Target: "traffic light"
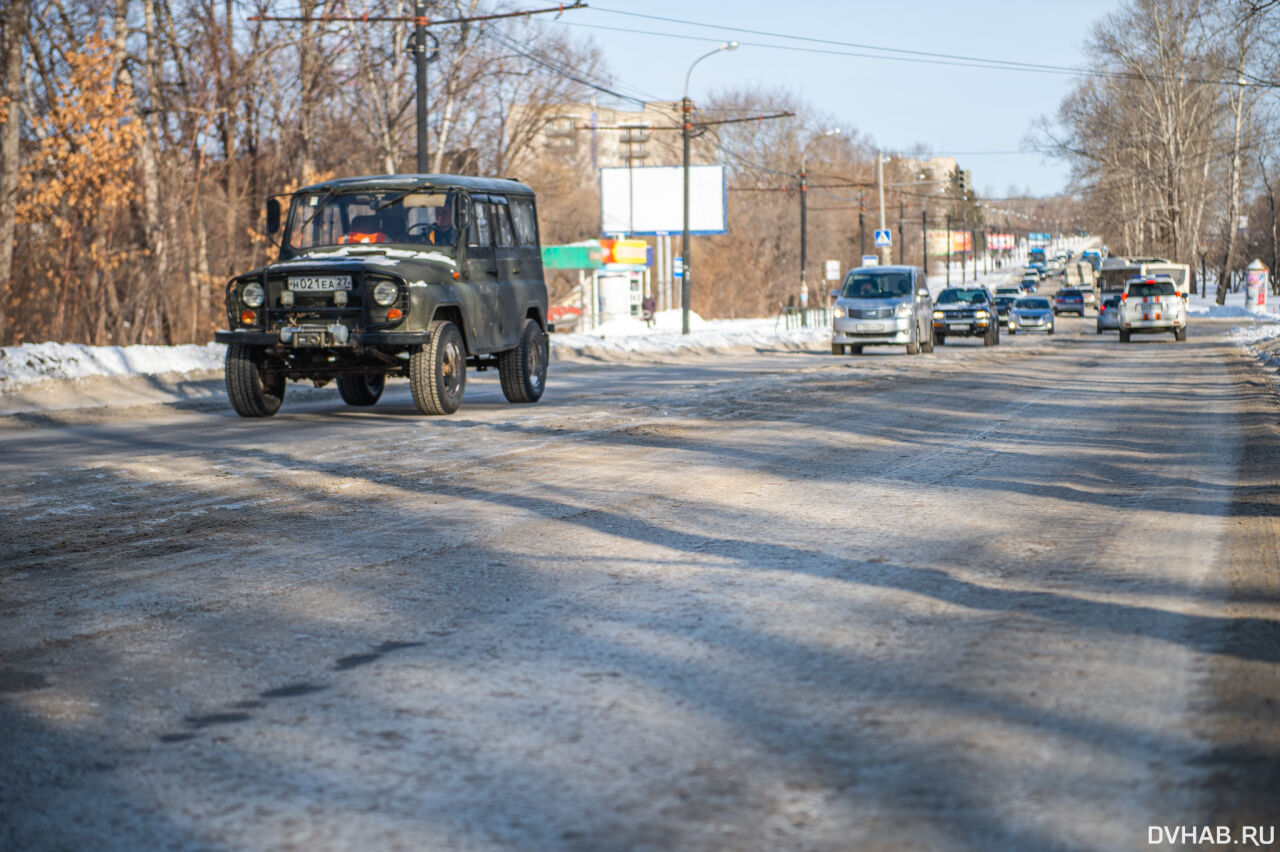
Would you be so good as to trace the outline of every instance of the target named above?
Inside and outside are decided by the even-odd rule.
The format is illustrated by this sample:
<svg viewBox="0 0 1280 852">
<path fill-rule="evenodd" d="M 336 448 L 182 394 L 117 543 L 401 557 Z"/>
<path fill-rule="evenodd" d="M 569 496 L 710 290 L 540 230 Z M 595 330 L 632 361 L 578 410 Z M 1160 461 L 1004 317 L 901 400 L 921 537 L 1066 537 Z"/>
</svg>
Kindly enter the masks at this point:
<svg viewBox="0 0 1280 852">
<path fill-rule="evenodd" d="M 957 170 L 958 176 L 958 187 L 962 197 L 969 198 L 971 187 L 971 172 L 968 170 Z"/>
</svg>

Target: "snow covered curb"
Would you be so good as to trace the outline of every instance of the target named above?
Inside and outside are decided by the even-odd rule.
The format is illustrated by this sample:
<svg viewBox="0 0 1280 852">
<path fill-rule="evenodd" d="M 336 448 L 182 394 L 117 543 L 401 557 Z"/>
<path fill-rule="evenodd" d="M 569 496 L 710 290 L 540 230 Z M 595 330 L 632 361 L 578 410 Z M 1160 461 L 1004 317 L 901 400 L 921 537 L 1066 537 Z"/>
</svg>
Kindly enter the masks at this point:
<svg viewBox="0 0 1280 852">
<path fill-rule="evenodd" d="M 104 378 L 155 377 L 199 379 L 220 378 L 226 348 L 222 344 L 162 346 L 93 346 L 52 342 L 0 348 L 0 397 L 43 383 L 71 380 L 84 381 Z M 715 321 L 709 322 L 691 314 L 691 335 L 681 335 L 677 311 L 676 318 L 661 316 L 662 323 L 652 329 L 632 320 L 603 325 L 591 333 L 550 335 L 553 360 L 571 360 L 576 356 L 599 357 L 614 354 L 652 354 L 724 351 L 731 348 L 805 348 L 828 343 L 830 332 L 825 326 L 789 329 L 771 319 Z"/>
<path fill-rule="evenodd" d="M 155 376 L 171 374 L 184 376 L 222 370 L 225 346 L 219 344 L 164 346 L 94 346 L 48 342 L 0 348 L 0 394 L 31 384 L 53 380 L 82 379 L 109 376 Z"/>
<path fill-rule="evenodd" d="M 1280 369 L 1280 324 L 1270 323 L 1245 327 L 1239 326 L 1232 329 L 1229 338 L 1238 345 L 1247 350 L 1266 366 Z"/>
</svg>

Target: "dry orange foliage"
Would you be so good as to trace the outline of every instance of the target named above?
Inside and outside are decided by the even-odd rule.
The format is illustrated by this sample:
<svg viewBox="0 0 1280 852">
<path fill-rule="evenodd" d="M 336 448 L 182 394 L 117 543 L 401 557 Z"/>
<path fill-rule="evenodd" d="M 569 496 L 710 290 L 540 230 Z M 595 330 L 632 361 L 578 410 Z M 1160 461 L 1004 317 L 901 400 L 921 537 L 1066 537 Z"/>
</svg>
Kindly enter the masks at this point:
<svg viewBox="0 0 1280 852">
<path fill-rule="evenodd" d="M 56 295 L 56 316 L 49 330 L 61 336 L 76 329 L 91 329 L 95 324 L 94 313 L 106 308 L 95 299 L 99 285 L 128 258 L 130 252 L 117 250 L 116 226 L 136 192 L 133 176 L 134 152 L 144 131 L 136 121 L 133 93 L 115 79 L 110 45 L 99 30 L 86 39 L 83 50 L 68 55 L 69 72 L 51 101 L 47 114 L 32 116 L 33 127 L 41 141 L 20 175 L 15 218 L 34 245 L 20 247 L 30 259 L 30 270 L 45 275 Z"/>
</svg>

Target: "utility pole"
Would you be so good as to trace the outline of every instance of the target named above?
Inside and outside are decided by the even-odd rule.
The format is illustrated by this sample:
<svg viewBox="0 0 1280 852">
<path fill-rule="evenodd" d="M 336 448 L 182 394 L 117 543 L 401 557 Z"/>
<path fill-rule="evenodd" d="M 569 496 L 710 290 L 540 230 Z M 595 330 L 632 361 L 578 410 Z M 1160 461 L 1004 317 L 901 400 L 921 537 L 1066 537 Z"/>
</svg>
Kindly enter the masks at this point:
<svg viewBox="0 0 1280 852">
<path fill-rule="evenodd" d="M 860 192 L 859 199 L 859 219 L 860 241 L 860 250 L 859 265 L 861 265 L 861 258 L 866 255 L 865 240 L 865 193 Z"/>
<path fill-rule="evenodd" d="M 951 215 L 949 212 L 946 217 L 947 240 L 946 247 L 946 283 L 949 288 L 951 281 Z"/>
<path fill-rule="evenodd" d="M 884 231 L 886 227 L 885 220 L 885 209 L 883 167 L 884 157 L 877 149 L 877 180 L 879 200 L 879 230 Z M 881 263 L 886 265 L 889 261 L 891 249 L 885 248 L 877 248 L 877 254 Z"/>
<path fill-rule="evenodd" d="M 905 206 L 900 201 L 900 208 L 898 226 L 899 258 L 899 265 L 904 265 L 904 258 L 905 246 L 903 233 L 905 210 Z"/>
<path fill-rule="evenodd" d="M 318 18 L 312 17 L 253 15 L 248 21 L 299 22 L 400 23 L 412 23 L 414 27 L 412 50 L 415 62 L 415 77 L 416 131 L 417 135 L 416 164 L 418 173 L 426 173 L 429 167 L 427 153 L 428 116 L 427 111 L 427 63 L 434 57 L 435 51 L 429 57 L 426 48 L 427 37 L 434 39 L 427 31 L 428 27 L 445 24 L 477 22 L 519 17 L 586 8 L 586 4 L 579 0 L 571 4 L 549 8 L 430 20 L 427 16 L 427 0 L 413 0 L 413 17 L 377 15 L 348 16 L 326 15 Z"/>
<path fill-rule="evenodd" d="M 417 157 L 416 164 L 418 174 L 424 174 L 429 172 L 428 149 L 428 58 L 426 50 L 427 22 L 427 0 L 414 0 L 414 33 L 413 51 L 415 62 L 416 92 L 416 133 L 417 137 L 416 152 Z"/>
<path fill-rule="evenodd" d="M 927 279 L 928 272 L 927 235 L 928 226 L 927 204 L 924 204 L 922 211 L 922 268 Z"/>
</svg>

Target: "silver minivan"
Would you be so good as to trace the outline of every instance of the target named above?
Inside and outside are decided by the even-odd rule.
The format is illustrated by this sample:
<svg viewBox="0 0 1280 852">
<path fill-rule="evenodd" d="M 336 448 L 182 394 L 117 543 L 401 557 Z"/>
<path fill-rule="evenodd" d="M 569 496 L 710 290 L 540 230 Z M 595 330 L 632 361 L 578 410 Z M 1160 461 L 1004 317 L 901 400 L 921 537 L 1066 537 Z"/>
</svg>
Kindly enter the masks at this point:
<svg viewBox="0 0 1280 852">
<path fill-rule="evenodd" d="M 931 328 L 932 302 L 923 270 L 917 267 L 905 266 L 874 266 L 856 268 L 849 272 L 840 290 L 833 290 L 831 294 L 836 300 L 833 310 L 832 354 L 860 353 L 865 345 L 904 345 L 908 354 L 933 351 Z"/>
</svg>

